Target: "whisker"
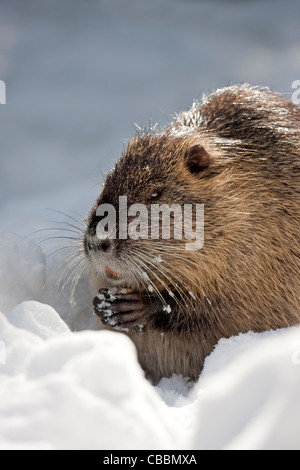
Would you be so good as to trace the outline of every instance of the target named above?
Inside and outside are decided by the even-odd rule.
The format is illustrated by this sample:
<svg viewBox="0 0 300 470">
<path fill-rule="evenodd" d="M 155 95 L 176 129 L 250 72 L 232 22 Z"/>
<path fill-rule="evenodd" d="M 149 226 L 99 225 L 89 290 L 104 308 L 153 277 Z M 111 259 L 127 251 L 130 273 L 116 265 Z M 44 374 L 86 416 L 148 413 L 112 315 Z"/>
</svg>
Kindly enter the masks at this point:
<svg viewBox="0 0 300 470">
<path fill-rule="evenodd" d="M 49 258 L 59 252 L 66 249 L 70 249 L 70 245 L 62 245 L 64 246 L 60 246 L 53 249 L 54 250 L 48 253 L 46 253 L 47 257 L 48 258 Z"/>
<path fill-rule="evenodd" d="M 138 276 L 139 283 L 141 282 L 147 292 L 149 292 L 148 287 L 149 283 L 152 286 L 153 290 L 160 299 L 165 306 L 167 306 L 167 305 L 164 298 L 159 290 L 155 285 L 149 276 L 147 279 L 141 279 L 140 273 L 141 269 L 140 263 L 146 271 L 151 272 L 147 266 L 140 260 L 141 259 L 136 260 L 133 255 L 131 258 L 131 262 L 133 262 L 138 270 L 139 275 Z M 160 283 L 161 283 L 160 279 L 158 278 L 157 278 Z"/>
<path fill-rule="evenodd" d="M 206 267 L 204 263 L 201 263 L 201 258 L 200 260 L 199 252 L 197 252 L 197 258 L 199 255 L 199 261 L 192 260 L 189 258 L 181 256 L 177 253 L 174 253 L 173 246 L 171 245 L 165 245 L 161 247 L 155 247 L 155 249 L 161 253 L 166 253 L 168 257 L 172 257 L 183 261 L 191 266 L 204 271 L 211 275 L 211 270 Z M 220 283 L 220 284 L 224 285 L 224 281 L 222 279 L 217 273 L 217 269 L 215 270 L 214 271 L 214 275 Z M 216 267 L 217 268 L 218 268 L 218 264 L 211 259 L 210 258 L 210 263 L 214 263 Z M 183 250 L 184 252 L 187 250 Z"/>
<path fill-rule="evenodd" d="M 71 303 L 74 303 L 74 297 L 77 286 L 79 281 L 82 277 L 84 275 L 89 271 L 89 266 L 85 258 L 82 257 L 79 261 L 76 268 L 74 269 L 72 283 L 71 281 L 70 294 L 70 299 Z"/>
<path fill-rule="evenodd" d="M 67 217 L 73 221 L 73 222 L 78 223 L 81 225 L 85 225 L 83 221 L 84 220 L 78 220 L 71 216 L 71 215 L 64 212 L 60 210 L 50 208 L 46 208 L 46 210 L 47 210 L 58 213 L 66 217 Z M 79 215 L 81 219 L 84 219 L 80 216 L 82 215 Z M 72 211 L 73 213 L 75 212 L 73 211 Z"/>
<path fill-rule="evenodd" d="M 37 230 L 29 234 L 24 238 L 28 238 L 39 233 L 47 231 L 65 231 L 78 234 L 79 233 L 78 229 L 77 231 L 61 227 L 55 227 L 51 228 L 45 228 Z"/>
<path fill-rule="evenodd" d="M 167 306 L 166 302 L 164 298 L 159 290 L 155 285 L 151 279 L 152 278 L 148 276 L 147 272 L 149 273 L 156 278 L 159 283 L 168 291 L 169 290 L 168 287 L 162 279 L 155 273 L 154 273 L 146 263 L 144 263 L 141 257 L 136 251 L 135 253 L 138 258 L 140 263 L 146 271 L 148 285 L 150 284 L 154 289 L 157 293 L 165 306 Z"/>
<path fill-rule="evenodd" d="M 49 223 L 54 224 L 62 224 L 72 228 L 75 229 L 78 234 L 83 234 L 86 228 L 86 224 L 85 221 L 80 222 L 72 223 L 68 221 L 62 220 L 48 220 Z M 50 227 L 49 230 L 50 230 L 54 229 Z M 47 230 L 46 228 L 45 230 Z"/>
<path fill-rule="evenodd" d="M 151 258 L 143 253 L 141 253 L 141 254 L 154 269 L 159 271 L 178 293 L 182 297 L 182 301 L 184 301 L 186 307 L 190 302 L 191 304 L 191 300 L 188 296 L 185 291 L 181 289 L 177 283 L 165 272 L 163 271 L 167 271 L 165 266 L 160 266 L 162 265 L 157 266 L 152 262 Z M 182 282 L 183 281 L 171 271 L 175 278 L 177 278 L 178 282 L 185 287 L 189 287 L 184 283 Z M 173 297 L 177 304 L 181 306 L 181 303 L 177 297 L 170 296 Z M 166 290 L 170 292 L 169 286 L 165 286 Z M 153 270 L 152 273 L 153 275 Z"/>
<path fill-rule="evenodd" d="M 69 272 L 71 268 L 71 264 L 75 265 L 74 264 L 75 260 L 80 260 L 82 256 L 80 252 L 79 254 L 77 249 L 74 249 L 74 250 L 66 254 L 62 259 L 59 264 L 56 268 L 52 273 L 48 280 L 50 283 L 56 274 L 57 276 L 59 272 L 60 273 L 58 277 L 55 282 L 56 287 L 57 286 L 61 284 L 62 280 L 67 272 Z M 64 268 L 61 272 L 61 269 L 64 265 Z M 67 265 L 64 264 L 67 262 Z"/>
</svg>

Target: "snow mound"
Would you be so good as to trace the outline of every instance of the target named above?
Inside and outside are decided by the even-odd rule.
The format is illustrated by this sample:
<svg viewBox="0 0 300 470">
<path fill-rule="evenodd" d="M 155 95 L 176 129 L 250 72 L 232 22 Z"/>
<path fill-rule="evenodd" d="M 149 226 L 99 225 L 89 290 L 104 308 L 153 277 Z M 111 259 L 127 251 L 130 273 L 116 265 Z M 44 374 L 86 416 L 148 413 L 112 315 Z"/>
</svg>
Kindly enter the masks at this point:
<svg viewBox="0 0 300 470">
<path fill-rule="evenodd" d="M 37 300 L 44 297 L 42 275 L 45 271 L 45 257 L 39 248 L 27 250 L 28 242 L 17 237 L 5 235 L 0 241 L 0 259 L 7 276 L 0 270 L 4 281 L 0 286 L 0 433 L 0 449 L 258 449 L 300 449 L 300 326 L 259 334 L 249 333 L 228 339 L 222 339 L 206 361 L 204 369 L 197 383 L 192 385 L 187 379 L 175 375 L 164 379 L 155 388 L 146 380 L 138 363 L 134 345 L 124 334 L 105 331 L 88 331 L 72 332 L 54 307 Z M 53 296 L 60 295 L 59 291 L 52 291 Z"/>
<path fill-rule="evenodd" d="M 273 450 L 284 449 L 300 449 L 299 425 L 300 415 L 300 327 L 295 327 L 259 334 L 249 333 L 226 340 L 221 340 L 213 353 L 207 360 L 203 375 L 197 383 L 195 400 L 198 404 L 196 414 L 194 435 L 191 448 L 210 449 L 269 449 Z"/>
<path fill-rule="evenodd" d="M 0 434 L 4 440 L 0 442 L 2 448 L 108 449 L 119 448 L 173 448 L 180 444 L 172 432 L 171 420 L 167 416 L 164 407 L 152 386 L 146 381 L 138 364 L 134 347 L 130 340 L 123 335 L 109 332 L 83 332 L 71 334 L 54 310 L 36 302 L 25 302 L 12 311 L 7 318 L 0 314 L 1 335 L 6 346 L 6 365 L 0 365 Z M 46 312 L 50 314 L 50 321 L 44 321 Z M 6 318 L 13 320 L 18 326 L 12 325 Z M 33 322 L 33 315 L 38 312 L 40 307 L 40 312 Z"/>
<path fill-rule="evenodd" d="M 48 305 L 45 305 L 35 301 L 26 301 L 28 302 L 23 302 L 14 308 L 7 316 L 7 317 L 11 323 L 19 328 L 31 331 L 42 339 L 47 339 L 51 337 L 66 333 L 70 331 L 66 324 L 61 319 L 55 310 Z"/>
</svg>

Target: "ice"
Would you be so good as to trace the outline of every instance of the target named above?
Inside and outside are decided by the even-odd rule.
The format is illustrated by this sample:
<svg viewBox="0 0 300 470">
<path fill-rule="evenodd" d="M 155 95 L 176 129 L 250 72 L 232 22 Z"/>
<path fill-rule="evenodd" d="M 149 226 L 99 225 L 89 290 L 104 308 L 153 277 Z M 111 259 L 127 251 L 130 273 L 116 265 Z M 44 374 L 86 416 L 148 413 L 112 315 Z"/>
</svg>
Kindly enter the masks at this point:
<svg viewBox="0 0 300 470">
<path fill-rule="evenodd" d="M 170 305 L 166 305 L 168 306 L 163 306 L 163 311 L 168 312 L 166 313 L 171 313 L 172 310 Z"/>
<path fill-rule="evenodd" d="M 119 290 L 117 287 L 112 287 L 114 288 L 109 288 L 108 290 L 108 294 L 113 295 L 117 294 Z M 128 291 L 125 289 L 120 289 L 126 291 L 125 293 Z"/>
<path fill-rule="evenodd" d="M 98 307 L 101 311 L 101 309 L 106 309 L 112 306 L 111 305 L 109 302 L 105 301 L 101 301 L 98 305 Z"/>
</svg>

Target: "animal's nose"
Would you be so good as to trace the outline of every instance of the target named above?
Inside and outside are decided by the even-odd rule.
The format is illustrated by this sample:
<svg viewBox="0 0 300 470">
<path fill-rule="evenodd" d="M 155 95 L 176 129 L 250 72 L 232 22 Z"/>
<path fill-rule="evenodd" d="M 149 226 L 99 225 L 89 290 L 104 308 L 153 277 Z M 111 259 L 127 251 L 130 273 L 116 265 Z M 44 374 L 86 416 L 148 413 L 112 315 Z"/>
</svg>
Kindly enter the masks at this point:
<svg viewBox="0 0 300 470">
<path fill-rule="evenodd" d="M 111 240 L 107 239 L 103 240 L 101 240 L 99 245 L 99 249 L 104 252 L 108 252 L 111 251 L 112 247 L 112 243 Z"/>
<path fill-rule="evenodd" d="M 112 240 L 108 239 L 109 238 L 103 239 L 99 239 L 96 234 L 91 235 L 88 231 L 85 236 L 85 247 L 87 252 L 96 251 L 101 251 L 105 253 L 106 253 L 112 250 Z"/>
</svg>

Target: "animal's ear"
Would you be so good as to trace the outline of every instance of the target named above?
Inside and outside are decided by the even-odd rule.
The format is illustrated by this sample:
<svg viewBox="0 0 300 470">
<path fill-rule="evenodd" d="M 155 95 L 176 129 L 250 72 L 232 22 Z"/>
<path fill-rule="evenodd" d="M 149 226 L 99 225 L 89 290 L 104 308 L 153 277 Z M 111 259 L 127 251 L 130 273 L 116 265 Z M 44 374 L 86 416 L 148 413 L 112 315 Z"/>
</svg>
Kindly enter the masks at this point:
<svg viewBox="0 0 300 470">
<path fill-rule="evenodd" d="M 194 145 L 186 151 L 184 159 L 185 166 L 190 172 L 196 176 L 201 177 L 206 173 L 207 173 L 210 168 L 212 163 L 212 159 L 208 152 L 207 152 L 203 146 L 199 145 Z"/>
</svg>

